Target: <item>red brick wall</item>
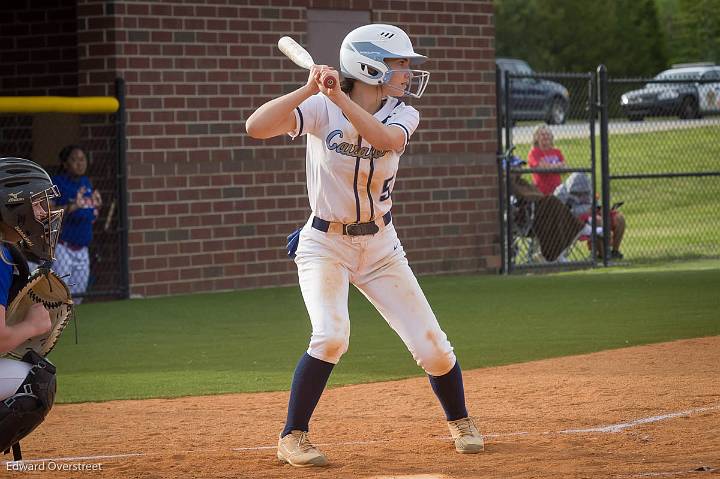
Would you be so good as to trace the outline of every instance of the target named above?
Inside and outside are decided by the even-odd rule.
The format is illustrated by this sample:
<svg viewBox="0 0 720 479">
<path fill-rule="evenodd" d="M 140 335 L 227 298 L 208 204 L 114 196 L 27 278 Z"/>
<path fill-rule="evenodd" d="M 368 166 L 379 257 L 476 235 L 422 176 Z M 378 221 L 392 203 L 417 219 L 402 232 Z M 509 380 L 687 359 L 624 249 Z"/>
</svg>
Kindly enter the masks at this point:
<svg viewBox="0 0 720 479">
<path fill-rule="evenodd" d="M 61 0 L 14 0 L 0 2 L 0 96 L 39 95 L 76 95 L 78 63 L 77 56 L 76 15 L 74 3 Z M 1 115 L 0 120 L 0 154 L 30 158 L 32 154 L 32 117 L 27 115 Z"/>
<path fill-rule="evenodd" d="M 14 0 L 0 2 L 0 96 L 27 95 L 76 95 L 78 63 L 77 56 L 76 14 L 74 2 L 59 0 Z"/>
<path fill-rule="evenodd" d="M 120 4 L 119 10 L 122 10 L 122 2 L 111 2 L 100 0 L 76 0 L 77 6 L 78 27 L 77 31 L 78 45 L 78 94 L 82 96 L 115 96 L 115 78 L 124 76 L 124 72 L 118 69 L 118 57 L 120 50 L 115 42 L 121 24 L 116 15 L 116 5 Z"/>
<path fill-rule="evenodd" d="M 244 119 L 263 102 L 302 84 L 307 74 L 291 65 L 276 49 L 277 37 L 287 34 L 304 41 L 306 8 L 349 8 L 371 10 L 373 21 L 395 24 L 407 30 L 419 50 L 430 55 L 431 82 L 422 100 L 415 103 L 423 119 L 403 160 L 394 193 L 394 218 L 414 270 L 423 273 L 492 271 L 499 263 L 494 155 L 494 61 L 491 1 L 269 0 L 193 2 L 80 0 L 78 4 L 80 89 L 85 94 L 105 94 L 116 73 L 125 78 L 127 85 L 131 293 L 156 295 L 288 284 L 296 282 L 295 266 L 285 257 L 285 236 L 309 216 L 305 193 L 304 142 L 279 138 L 264 142 L 249 138 L 244 131 Z"/>
</svg>

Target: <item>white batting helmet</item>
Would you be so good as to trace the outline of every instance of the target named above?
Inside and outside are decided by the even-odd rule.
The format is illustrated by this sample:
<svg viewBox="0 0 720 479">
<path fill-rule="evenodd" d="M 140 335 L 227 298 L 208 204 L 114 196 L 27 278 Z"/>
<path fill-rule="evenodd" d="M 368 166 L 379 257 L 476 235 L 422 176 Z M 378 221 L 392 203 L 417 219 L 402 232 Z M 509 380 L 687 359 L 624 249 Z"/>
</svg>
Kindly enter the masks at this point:
<svg viewBox="0 0 720 479">
<path fill-rule="evenodd" d="M 357 28 L 349 33 L 345 38 L 340 49 L 340 67 L 344 78 L 352 78 L 371 85 L 382 85 L 389 81 L 393 71 L 384 62 L 385 59 L 400 58 L 405 58 L 409 60 L 411 66 L 416 66 L 426 61 L 427 57 L 416 53 L 408 36 L 402 29 L 391 25 L 379 24 L 371 24 Z M 420 98 L 428 84 L 429 76 L 429 71 L 411 69 L 412 79 L 404 91 L 405 95 Z"/>
</svg>

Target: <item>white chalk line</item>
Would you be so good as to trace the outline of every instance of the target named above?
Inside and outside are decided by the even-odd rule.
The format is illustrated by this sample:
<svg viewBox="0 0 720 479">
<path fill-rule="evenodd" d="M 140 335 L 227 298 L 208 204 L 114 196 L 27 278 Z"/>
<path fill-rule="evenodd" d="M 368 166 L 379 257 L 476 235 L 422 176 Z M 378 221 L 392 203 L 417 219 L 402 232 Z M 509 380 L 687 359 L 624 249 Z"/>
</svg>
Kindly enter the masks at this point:
<svg viewBox="0 0 720 479">
<path fill-rule="evenodd" d="M 615 433 L 642 424 L 646 424 L 679 417 L 684 417 L 701 412 L 720 409 L 720 405 L 711 407 L 699 408 L 667 414 L 638 419 L 633 421 L 606 426 L 581 429 L 568 429 L 559 432 L 564 434 L 598 432 L 601 433 Z"/>
<path fill-rule="evenodd" d="M 695 414 L 720 409 L 720 405 L 698 408 L 644 418 L 637 419 L 632 421 L 610 425 L 585 428 L 571 429 L 567 429 L 559 431 L 534 432 L 520 432 L 489 434 L 484 434 L 485 437 L 503 437 L 525 435 L 540 435 L 563 434 L 603 433 L 617 433 L 629 428 L 644 424 L 647 424 L 680 417 L 686 417 Z"/>
<path fill-rule="evenodd" d="M 639 425 L 652 423 L 720 409 L 720 404 L 714 406 L 704 407 L 643 418 L 627 422 L 588 428 L 566 429 L 558 431 L 532 432 L 527 431 L 502 433 L 486 433 L 482 435 L 487 438 L 538 435 L 567 434 L 610 433 L 617 433 Z M 99 459 L 117 459 L 158 455 L 165 455 L 169 453 L 130 453 L 110 455 L 84 456 L 36 459 L 17 461 L 19 463 L 62 462 L 70 462 L 95 461 Z M 352 445 L 375 444 L 390 441 L 388 440 L 368 440 L 366 441 L 354 441 L 330 443 L 316 443 L 317 446 L 331 446 L 331 447 Z M 232 448 L 233 452 L 248 452 L 275 449 L 276 445 L 263 446 Z M 2 464 L 15 464 L 16 461 L 2 461 Z M 451 439 L 446 437 L 437 437 L 437 439 L 446 441 Z M 195 453 L 198 451 L 184 451 L 184 453 Z M 676 474 L 674 473 L 659 473 L 663 474 Z M 173 455 L 181 452 L 172 452 Z"/>
</svg>

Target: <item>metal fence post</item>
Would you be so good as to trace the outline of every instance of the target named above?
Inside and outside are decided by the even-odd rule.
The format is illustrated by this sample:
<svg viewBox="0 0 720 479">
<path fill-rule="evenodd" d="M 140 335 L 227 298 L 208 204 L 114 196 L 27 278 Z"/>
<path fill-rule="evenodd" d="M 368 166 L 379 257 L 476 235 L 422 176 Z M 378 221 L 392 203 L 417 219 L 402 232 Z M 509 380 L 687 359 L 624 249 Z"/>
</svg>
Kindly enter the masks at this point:
<svg viewBox="0 0 720 479">
<path fill-rule="evenodd" d="M 506 274 L 512 273 L 513 262 L 512 260 L 513 236 L 512 232 L 513 224 L 511 201 L 511 185 L 510 162 L 509 153 L 512 147 L 512 126 L 510 96 L 510 72 L 505 70 L 504 74 L 505 88 L 503 101 L 505 106 L 503 118 L 506 132 L 505 137 L 504 167 L 505 175 L 505 199 L 506 239 L 506 266 L 505 270 Z"/>
<path fill-rule="evenodd" d="M 597 163 L 595 131 L 596 133 L 596 124 L 598 113 L 598 92 L 597 77 L 589 72 L 589 116 L 590 144 L 591 166 L 592 195 L 590 249 L 591 253 L 591 262 L 593 267 L 597 266 L 597 240 L 596 229 L 597 193 L 597 173 L 596 169 Z"/>
<path fill-rule="evenodd" d="M 600 119 L 601 187 L 602 202 L 603 248 L 602 254 L 604 266 L 608 266 L 610 251 L 610 237 L 611 233 L 610 220 L 610 196 L 609 165 L 608 102 L 608 87 L 607 70 L 605 66 L 601 64 L 597 67 L 598 84 Z"/>
<path fill-rule="evenodd" d="M 120 261 L 121 267 L 120 272 L 121 284 L 123 298 L 128 299 L 130 294 L 129 285 L 129 246 L 128 242 L 127 177 L 126 136 L 125 81 L 121 78 L 116 78 L 115 83 L 115 95 L 119 103 L 119 108 L 116 114 L 116 131 L 118 174 L 118 227 L 120 234 Z"/>
<path fill-rule="evenodd" d="M 504 100 L 505 109 L 503 117 L 506 132 L 505 137 L 505 149 L 508 150 L 511 148 L 513 143 L 512 132 L 513 123 L 511 117 L 512 115 L 510 97 L 510 91 L 511 87 L 510 82 L 510 72 L 505 70 L 504 75 L 505 88 L 503 102 Z"/>
<path fill-rule="evenodd" d="M 506 251 L 504 221 L 504 214 L 506 207 L 504 199 L 503 166 L 503 149 L 502 118 L 501 111 L 502 105 L 501 74 L 500 69 L 496 66 L 495 76 L 496 86 L 496 125 L 497 145 L 496 154 L 498 183 L 498 214 L 499 236 L 500 249 L 501 257 L 500 274 L 506 273 Z"/>
</svg>

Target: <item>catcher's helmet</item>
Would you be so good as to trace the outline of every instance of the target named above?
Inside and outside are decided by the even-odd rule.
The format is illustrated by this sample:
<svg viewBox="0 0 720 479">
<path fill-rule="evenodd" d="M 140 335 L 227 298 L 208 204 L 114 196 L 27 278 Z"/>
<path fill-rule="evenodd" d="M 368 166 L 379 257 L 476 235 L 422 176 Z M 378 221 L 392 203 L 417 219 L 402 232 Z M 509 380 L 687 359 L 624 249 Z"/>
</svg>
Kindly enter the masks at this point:
<svg viewBox="0 0 720 479">
<path fill-rule="evenodd" d="M 355 29 L 346 36 L 341 46 L 340 53 L 340 67 L 344 78 L 352 78 L 371 85 L 382 85 L 389 81 L 392 71 L 384 61 L 385 59 L 402 58 L 408 59 L 411 66 L 416 66 L 426 61 L 427 57 L 416 53 L 407 34 L 399 28 L 391 25 L 379 24 L 370 24 Z M 422 70 L 411 70 L 412 80 L 405 90 L 403 94 L 417 98 L 421 97 L 427 85 L 429 77 L 429 72 Z"/>
<path fill-rule="evenodd" d="M 52 209 L 51 200 L 60 196 L 59 190 L 52 183 L 50 176 L 41 166 L 29 160 L 20 158 L 0 158 L 0 220 L 16 232 L 21 238 L 19 246 L 30 260 L 38 262 L 53 261 L 55 247 L 57 243 L 62 222 L 63 209 Z"/>
</svg>

